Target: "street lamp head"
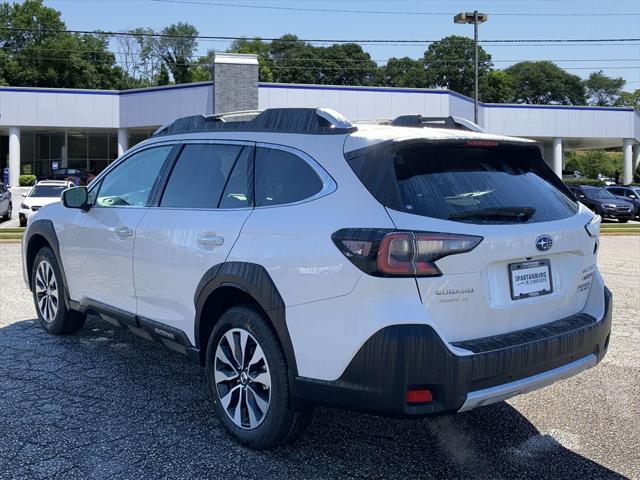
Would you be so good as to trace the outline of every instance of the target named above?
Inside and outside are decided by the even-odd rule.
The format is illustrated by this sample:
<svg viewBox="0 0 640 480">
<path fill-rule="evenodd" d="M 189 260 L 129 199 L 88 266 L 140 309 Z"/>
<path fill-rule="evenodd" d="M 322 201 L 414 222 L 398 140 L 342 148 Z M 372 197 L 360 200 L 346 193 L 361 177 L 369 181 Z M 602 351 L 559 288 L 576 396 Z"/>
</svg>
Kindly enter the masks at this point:
<svg viewBox="0 0 640 480">
<path fill-rule="evenodd" d="M 488 15 L 484 13 L 468 12 L 461 12 L 454 16 L 454 23 L 461 24 L 474 24 L 477 15 L 477 22 L 478 24 L 486 22 L 488 19 Z"/>
</svg>

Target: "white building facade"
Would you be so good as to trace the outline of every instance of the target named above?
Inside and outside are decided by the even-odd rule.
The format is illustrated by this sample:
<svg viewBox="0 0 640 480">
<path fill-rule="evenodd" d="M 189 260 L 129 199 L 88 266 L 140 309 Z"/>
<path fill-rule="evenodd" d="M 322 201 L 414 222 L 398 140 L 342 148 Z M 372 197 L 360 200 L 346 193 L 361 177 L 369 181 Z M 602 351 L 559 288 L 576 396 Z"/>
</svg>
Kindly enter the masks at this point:
<svg viewBox="0 0 640 480">
<path fill-rule="evenodd" d="M 233 109 L 260 109 L 276 107 L 328 107 L 340 112 L 353 121 L 395 118 L 400 115 L 419 114 L 428 117 L 456 116 L 473 120 L 473 100 L 450 90 L 389 88 L 257 83 L 258 65 L 255 56 L 226 54 L 216 56 L 212 82 L 120 91 L 0 87 L 0 172 L 8 166 L 10 185 L 17 185 L 19 174 L 47 175 L 52 169 L 66 167 L 100 171 L 131 146 L 149 136 L 156 128 L 174 118 L 191 115 L 219 113 Z M 479 104 L 479 123 L 487 132 L 536 139 L 544 144 L 544 157 L 558 175 L 562 173 L 564 152 L 568 150 L 616 147 L 623 147 L 624 160 L 623 183 L 630 183 L 640 160 L 640 113 L 628 108 L 534 105 Z"/>
</svg>

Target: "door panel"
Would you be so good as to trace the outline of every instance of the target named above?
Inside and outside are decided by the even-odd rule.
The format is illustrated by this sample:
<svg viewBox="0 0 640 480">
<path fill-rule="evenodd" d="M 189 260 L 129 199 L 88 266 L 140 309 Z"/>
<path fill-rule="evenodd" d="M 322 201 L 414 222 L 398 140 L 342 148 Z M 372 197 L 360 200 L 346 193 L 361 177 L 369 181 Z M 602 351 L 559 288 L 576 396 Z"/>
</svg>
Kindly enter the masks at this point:
<svg viewBox="0 0 640 480">
<path fill-rule="evenodd" d="M 140 150 L 125 158 L 94 185 L 89 194 L 93 205 L 88 211 L 70 210 L 69 219 L 59 224 L 61 253 L 70 290 L 70 295 L 73 300 L 91 299 L 134 314 L 136 305 L 132 266 L 136 228 L 147 211 L 147 205 L 161 170 L 173 146 L 165 145 Z"/>
<path fill-rule="evenodd" d="M 251 213 L 251 209 L 222 210 L 191 210 L 160 208 L 152 208 L 137 228 L 133 268 L 137 298 L 137 313 L 141 316 L 169 325 L 186 333 L 192 343 L 194 343 L 194 323 L 195 315 L 194 294 L 199 283 L 206 271 L 213 266 L 225 261 L 238 236 L 244 222 Z"/>
<path fill-rule="evenodd" d="M 85 298 L 95 300 L 132 313 L 136 311 L 136 304 L 132 273 L 132 260 L 135 229 L 146 212 L 145 208 L 93 208 L 86 212 L 78 210 L 61 231 L 60 248 L 72 300 L 81 301 Z"/>
<path fill-rule="evenodd" d="M 177 328 L 185 333 L 194 344 L 195 294 L 198 284 L 208 269 L 225 261 L 252 209 L 251 190 L 253 146 L 248 144 L 227 144 L 209 142 L 186 144 L 172 167 L 158 206 L 150 209 L 138 228 L 134 253 L 133 271 L 137 297 L 137 315 Z"/>
</svg>

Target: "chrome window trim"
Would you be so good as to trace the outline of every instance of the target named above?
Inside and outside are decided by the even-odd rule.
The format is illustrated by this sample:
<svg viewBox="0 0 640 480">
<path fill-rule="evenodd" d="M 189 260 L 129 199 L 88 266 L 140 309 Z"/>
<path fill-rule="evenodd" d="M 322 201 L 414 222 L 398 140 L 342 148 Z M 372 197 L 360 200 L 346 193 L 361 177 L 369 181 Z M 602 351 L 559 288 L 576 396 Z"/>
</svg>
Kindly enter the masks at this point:
<svg viewBox="0 0 640 480">
<path fill-rule="evenodd" d="M 258 206 L 253 207 L 257 210 L 260 209 L 275 208 L 298 205 L 310 202 L 329 195 L 337 190 L 337 184 L 331 175 L 314 159 L 306 153 L 296 148 L 284 145 L 261 142 L 256 142 L 256 148 L 266 148 L 274 150 L 280 150 L 291 154 L 299 158 L 309 165 L 320 179 L 323 185 L 320 191 L 315 194 L 300 201 L 276 205 Z M 255 187 L 254 189 L 254 198 L 255 196 Z"/>
</svg>

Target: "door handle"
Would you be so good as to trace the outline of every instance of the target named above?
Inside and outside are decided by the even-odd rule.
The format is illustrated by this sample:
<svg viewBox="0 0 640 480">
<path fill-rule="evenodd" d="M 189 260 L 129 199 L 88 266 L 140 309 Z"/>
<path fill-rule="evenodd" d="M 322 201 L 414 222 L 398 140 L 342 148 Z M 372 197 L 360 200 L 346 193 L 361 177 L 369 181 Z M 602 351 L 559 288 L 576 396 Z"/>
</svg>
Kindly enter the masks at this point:
<svg viewBox="0 0 640 480">
<path fill-rule="evenodd" d="M 128 237 L 133 235 L 133 231 L 132 229 L 128 227 L 123 225 L 124 226 L 120 226 L 113 229 L 112 230 L 115 234 L 121 237 Z"/>
<path fill-rule="evenodd" d="M 206 246 L 222 246 L 224 242 L 224 238 L 220 236 L 212 235 L 203 235 L 197 238 L 197 240 L 199 244 Z"/>
</svg>

